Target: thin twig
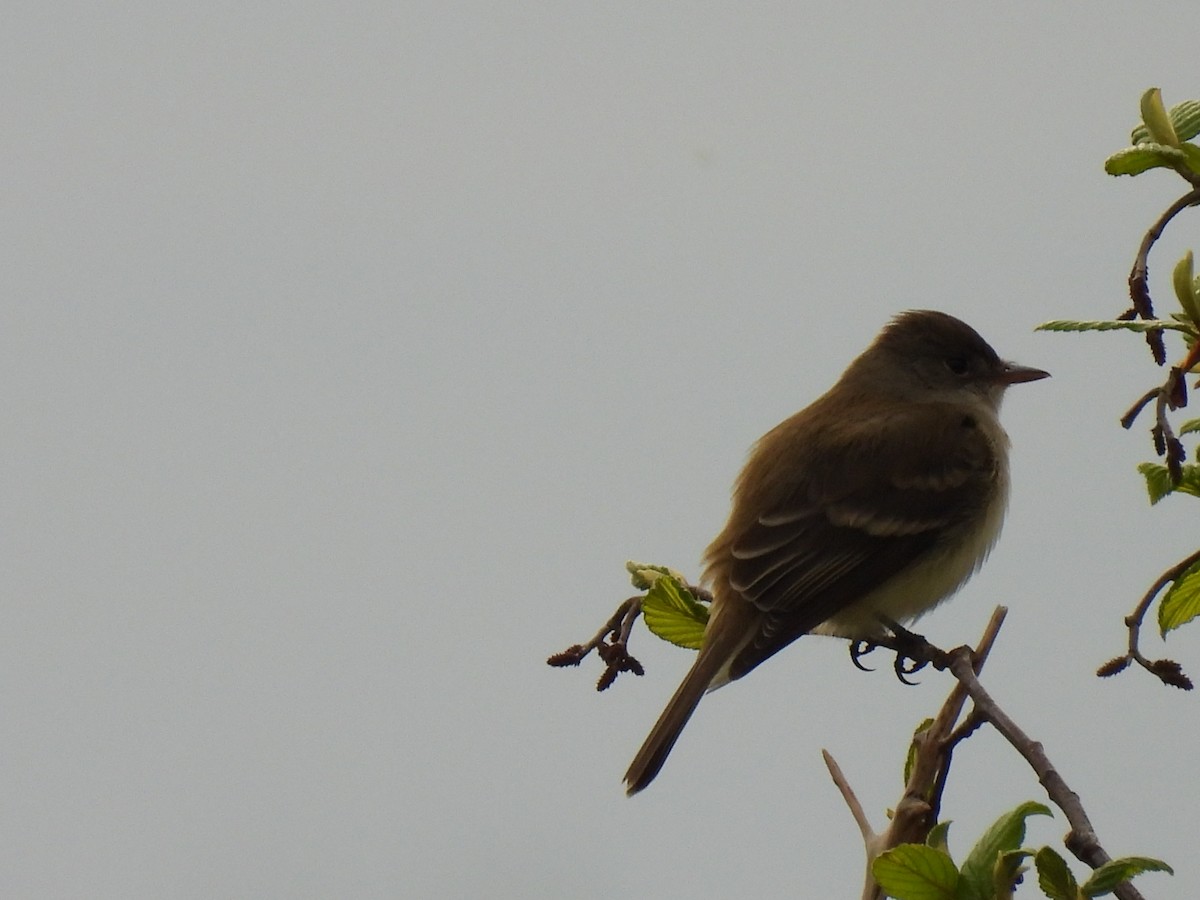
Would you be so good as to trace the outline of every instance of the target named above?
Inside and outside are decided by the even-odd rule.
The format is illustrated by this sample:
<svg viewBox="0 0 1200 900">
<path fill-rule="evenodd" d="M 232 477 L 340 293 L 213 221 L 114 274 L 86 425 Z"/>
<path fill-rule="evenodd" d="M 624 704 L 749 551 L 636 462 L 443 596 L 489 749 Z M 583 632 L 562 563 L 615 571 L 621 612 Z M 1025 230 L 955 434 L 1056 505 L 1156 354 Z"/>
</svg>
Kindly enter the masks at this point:
<svg viewBox="0 0 1200 900">
<path fill-rule="evenodd" d="M 1200 550 L 1197 550 L 1164 572 L 1151 586 L 1139 602 L 1133 613 L 1124 620 L 1129 629 L 1129 653 L 1140 656 L 1138 649 L 1140 629 L 1146 614 L 1156 595 L 1168 584 L 1174 581 L 1193 565 L 1200 561 Z"/>
<path fill-rule="evenodd" d="M 1180 370 L 1176 367 L 1172 367 L 1166 381 L 1160 391 L 1156 403 L 1156 450 L 1161 443 L 1160 455 L 1165 456 L 1168 470 L 1172 483 L 1178 485 L 1182 479 L 1182 465 L 1187 455 L 1181 443 L 1175 434 L 1168 417 L 1168 410 L 1178 408 L 1186 403 L 1186 383 Z"/>
<path fill-rule="evenodd" d="M 597 684 L 598 692 L 607 689 L 622 671 L 631 671 L 640 676 L 645 672 L 639 661 L 628 653 L 628 640 L 642 608 L 642 595 L 636 595 L 624 601 L 600 630 L 586 643 L 573 645 L 566 650 L 548 657 L 547 663 L 554 667 L 577 666 L 593 651 L 606 663 L 606 667 Z"/>
<path fill-rule="evenodd" d="M 1145 617 L 1154 600 L 1165 587 L 1175 581 L 1193 566 L 1200 562 L 1200 550 L 1196 550 L 1168 569 L 1153 583 L 1140 600 L 1134 610 L 1124 620 L 1128 633 L 1127 653 L 1110 661 L 1099 671 L 1102 676 L 1112 675 L 1124 669 L 1131 662 L 1135 662 L 1167 684 L 1187 690 L 1191 689 L 1192 683 L 1172 659 L 1150 660 L 1140 650 L 1140 636 Z"/>
<path fill-rule="evenodd" d="M 1156 454 L 1165 458 L 1172 483 L 1178 485 L 1182 479 L 1182 466 L 1186 459 L 1186 452 L 1169 419 L 1169 411 L 1186 405 L 1186 383 L 1183 371 L 1180 367 L 1172 366 L 1163 384 L 1146 392 L 1120 419 L 1122 427 L 1129 429 L 1142 411 L 1151 401 L 1155 401 L 1155 423 L 1151 430 Z"/>
<path fill-rule="evenodd" d="M 934 822 L 952 755 L 957 744 L 983 721 L 990 722 L 1030 765 L 1052 802 L 1062 810 L 1072 828 L 1063 841 L 1068 850 L 1093 870 L 1112 859 L 1101 845 L 1078 796 L 1066 783 L 1038 743 L 1029 738 L 998 705 L 977 678 L 1002 623 L 1006 610 L 998 607 L 976 651 L 964 646 L 943 655 L 944 663 L 958 681 L 931 725 L 914 738 L 915 752 L 908 783 L 886 831 L 875 835 L 858 801 L 841 772 L 826 753 L 827 764 L 862 833 L 867 853 L 867 874 L 862 895 L 865 900 L 877 900 L 883 895 L 871 874 L 871 864 L 877 855 L 901 843 L 923 842 Z M 1119 900 L 1143 900 L 1141 893 L 1128 881 L 1113 890 Z M 975 705 L 960 726 L 955 728 L 968 695 Z"/>
<path fill-rule="evenodd" d="M 892 815 L 887 828 L 879 835 L 873 831 L 860 804 L 837 764 L 826 751 L 822 751 L 832 776 L 862 833 L 866 855 L 866 870 L 862 900 L 877 900 L 883 895 L 872 874 L 872 862 L 882 853 L 903 843 L 923 843 L 937 819 L 955 741 L 951 737 L 961 730 L 954 728 L 967 698 L 966 690 L 957 682 L 931 724 L 913 738 L 915 751 L 904 792 Z M 994 612 L 975 651 L 963 648 L 972 657 L 977 672 L 981 669 L 993 645 L 1007 611 L 999 606 Z M 946 654 L 931 647 L 943 660 Z"/>
<path fill-rule="evenodd" d="M 841 794 L 858 826 L 865 845 L 870 846 L 876 841 L 877 836 L 872 827 L 861 804 L 837 762 L 829 752 L 822 749 L 822 756 L 833 781 Z"/>
<path fill-rule="evenodd" d="M 973 710 L 963 719 L 963 720 L 951 735 L 947 738 L 948 751 L 969 737 L 987 722 Z"/>
<path fill-rule="evenodd" d="M 1188 207 L 1200 204 L 1200 186 L 1194 188 L 1178 199 L 1161 215 L 1144 235 L 1139 247 L 1129 278 L 1130 295 L 1138 314 L 1144 319 L 1152 320 L 1154 316 L 1148 283 L 1148 257 L 1151 250 L 1173 218 Z M 1156 363 L 1164 365 L 1166 357 L 1161 329 L 1146 331 L 1146 339 Z"/>
<path fill-rule="evenodd" d="M 936 753 L 932 756 L 936 766 L 934 787 L 930 794 L 930 801 L 934 822 L 940 815 L 941 802 L 954 748 L 965 735 L 955 736 L 960 729 L 955 727 L 959 719 L 967 694 L 962 685 L 956 685 L 948 697 L 934 722 L 931 739 L 936 738 Z M 976 674 L 981 672 L 1007 615 L 1007 608 L 997 605 L 975 650 L 971 652 L 972 664 Z M 973 709 L 968 716 L 968 721 L 976 715 Z M 980 727 L 976 723 L 971 730 Z"/>
<path fill-rule="evenodd" d="M 1046 755 L 1041 744 L 1031 740 L 999 706 L 978 680 L 969 653 L 961 649 L 951 652 L 950 670 L 974 701 L 976 710 L 994 726 L 997 730 L 1031 766 L 1052 802 L 1062 810 L 1072 828 L 1063 841 L 1068 850 L 1080 860 L 1094 869 L 1112 859 L 1102 847 L 1078 795 L 1070 788 Z M 1142 896 L 1130 882 L 1124 882 L 1113 891 L 1122 900 L 1142 900 Z"/>
<path fill-rule="evenodd" d="M 1162 388 L 1156 387 L 1145 393 L 1120 419 L 1120 424 L 1127 430 L 1132 427 L 1136 419 L 1145 406 L 1159 396 Z"/>
</svg>

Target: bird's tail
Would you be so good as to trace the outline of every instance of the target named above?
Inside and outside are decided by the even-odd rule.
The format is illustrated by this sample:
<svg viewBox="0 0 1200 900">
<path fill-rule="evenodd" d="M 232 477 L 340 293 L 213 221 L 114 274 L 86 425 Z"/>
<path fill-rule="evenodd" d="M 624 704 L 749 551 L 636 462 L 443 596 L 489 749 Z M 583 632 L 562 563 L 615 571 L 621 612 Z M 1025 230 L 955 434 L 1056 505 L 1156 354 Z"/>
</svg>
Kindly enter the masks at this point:
<svg viewBox="0 0 1200 900">
<path fill-rule="evenodd" d="M 715 631 L 710 627 L 698 657 L 662 713 L 630 765 L 624 777 L 627 788 L 627 795 L 631 796 L 646 787 L 658 774 L 682 731 L 705 693 L 737 649 L 745 642 L 739 635 L 732 642 L 728 638 L 728 628 Z"/>
</svg>

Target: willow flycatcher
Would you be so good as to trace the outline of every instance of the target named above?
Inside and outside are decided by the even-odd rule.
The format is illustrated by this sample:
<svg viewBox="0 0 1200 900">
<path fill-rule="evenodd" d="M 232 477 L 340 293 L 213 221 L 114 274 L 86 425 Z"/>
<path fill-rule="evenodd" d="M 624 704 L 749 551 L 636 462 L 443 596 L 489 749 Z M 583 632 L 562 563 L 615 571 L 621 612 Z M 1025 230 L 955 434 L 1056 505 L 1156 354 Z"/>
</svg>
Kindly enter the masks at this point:
<svg viewBox="0 0 1200 900">
<path fill-rule="evenodd" d="M 736 483 L 729 523 L 706 550 L 704 577 L 714 596 L 702 647 L 695 662 L 629 767 L 625 780 L 630 795 L 644 788 L 657 774 L 704 693 L 739 678 L 804 634 L 816 633 L 863 641 L 885 634 L 885 622 L 909 623 L 953 593 L 978 569 L 998 537 L 1008 500 L 1008 439 L 997 416 L 1007 386 L 1048 377 L 1048 372 L 1003 361 L 975 330 L 950 315 L 933 311 L 908 311 L 894 318 L 825 395 L 766 434 L 754 447 Z"/>
</svg>

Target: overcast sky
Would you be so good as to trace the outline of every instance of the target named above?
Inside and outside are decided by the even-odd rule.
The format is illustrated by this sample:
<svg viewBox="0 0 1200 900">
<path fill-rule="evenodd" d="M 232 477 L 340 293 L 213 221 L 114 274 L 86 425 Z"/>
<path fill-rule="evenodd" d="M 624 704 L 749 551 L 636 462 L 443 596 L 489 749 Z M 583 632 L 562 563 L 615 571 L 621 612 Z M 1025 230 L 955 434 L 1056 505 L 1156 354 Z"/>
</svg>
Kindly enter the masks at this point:
<svg viewBox="0 0 1200 900">
<path fill-rule="evenodd" d="M 841 641 L 806 638 L 744 680 L 706 699 L 656 784 L 630 801 L 619 777 L 692 658 L 643 633 L 633 647 L 648 671 L 597 695 L 598 665 L 552 671 L 544 658 L 590 635 L 629 592 L 627 558 L 670 564 L 696 577 L 701 551 L 724 524 L 730 485 L 754 439 L 820 394 L 896 311 L 929 306 L 966 318 L 1005 356 L 1053 371 L 1053 380 L 1013 388 L 1003 412 L 1014 445 L 1012 504 L 1005 535 L 981 575 L 919 628 L 945 647 L 976 640 L 996 603 L 1011 607 L 984 681 L 1081 795 L 1110 854 L 1162 856 L 1178 873 L 1143 880 L 1148 896 L 1200 895 L 1197 699 L 1133 672 L 1102 683 L 1091 673 L 1124 646 L 1122 618 L 1158 573 L 1196 546 L 1195 500 L 1173 497 L 1151 511 L 1134 467 L 1151 453 L 1144 427 L 1122 432 L 1116 418 L 1159 377 L 1137 337 L 1034 334 L 1046 318 L 1111 316 L 1128 306 L 1124 282 L 1141 232 L 1184 186 L 1164 172 L 1121 181 L 1103 175 L 1102 160 L 1126 142 L 1143 89 L 1161 85 L 1168 104 L 1199 95 L 1196 3 L 600 3 L 10 3 L 0 39 L 0 248 L 9 301 L 0 306 L 0 366 L 8 427 L 0 449 L 6 593 L 0 640 L 0 892 L 12 898 L 854 897 L 861 887 L 862 842 L 819 757 L 831 751 L 879 827 L 898 797 L 908 734 L 950 691 L 949 676 L 923 673 L 917 688 L 853 669 Z M 958 858 L 996 815 L 1045 793 L 1013 751 L 986 729 L 958 750 L 944 811 Z M 1153 259 L 1154 287 L 1169 310 L 1169 268 L 1200 228 L 1185 214 Z M 1200 627 L 1147 643 L 1200 676 Z M 1031 822 L 1029 844 L 1059 843 L 1062 816 Z"/>
</svg>

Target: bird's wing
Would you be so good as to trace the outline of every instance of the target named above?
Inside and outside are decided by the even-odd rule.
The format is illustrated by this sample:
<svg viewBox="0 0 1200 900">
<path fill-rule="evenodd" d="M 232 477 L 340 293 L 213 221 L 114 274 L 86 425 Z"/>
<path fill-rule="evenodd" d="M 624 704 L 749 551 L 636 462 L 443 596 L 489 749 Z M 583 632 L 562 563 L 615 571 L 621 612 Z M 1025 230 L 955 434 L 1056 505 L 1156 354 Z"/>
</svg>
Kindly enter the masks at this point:
<svg viewBox="0 0 1200 900">
<path fill-rule="evenodd" d="M 929 406 L 903 412 L 889 411 L 871 422 L 853 423 L 833 431 L 831 445 L 807 457 L 811 461 L 792 475 L 787 498 L 752 521 L 730 542 L 732 560 L 727 572 L 730 587 L 763 613 L 758 631 L 733 662 L 729 676 L 738 678 L 801 635 L 807 633 L 931 552 L 952 526 L 978 516 L 995 494 L 998 454 L 972 414 L 945 416 L 945 408 Z"/>
</svg>

